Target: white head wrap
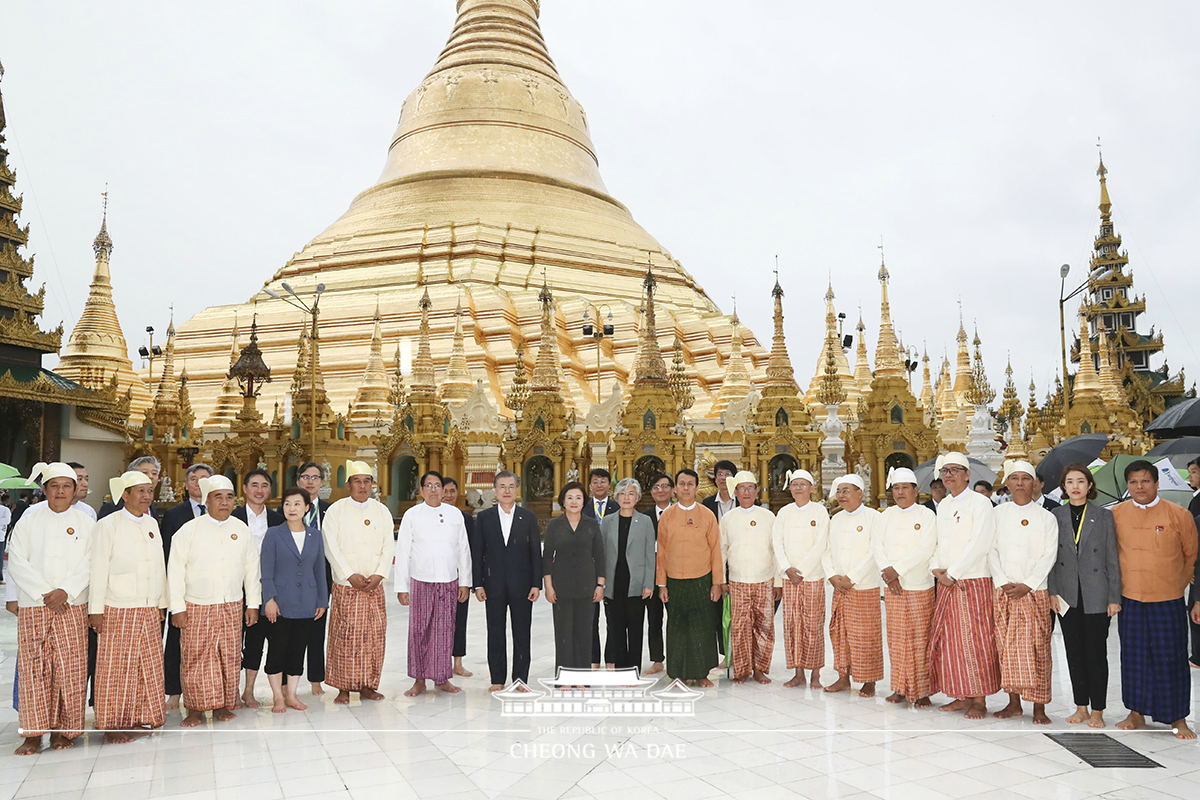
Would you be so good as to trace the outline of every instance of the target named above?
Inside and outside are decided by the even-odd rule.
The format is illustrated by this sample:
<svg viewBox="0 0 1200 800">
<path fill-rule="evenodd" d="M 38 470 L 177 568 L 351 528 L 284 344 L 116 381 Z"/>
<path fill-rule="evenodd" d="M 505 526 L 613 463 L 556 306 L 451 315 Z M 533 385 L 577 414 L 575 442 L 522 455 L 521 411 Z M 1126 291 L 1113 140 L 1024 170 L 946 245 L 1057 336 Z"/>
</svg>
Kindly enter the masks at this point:
<svg viewBox="0 0 1200 800">
<path fill-rule="evenodd" d="M 910 469 L 905 467 L 897 468 L 892 467 L 889 471 L 887 476 L 885 488 L 890 488 L 896 483 L 909 483 L 917 485 L 918 481 L 914 472 Z"/>
<path fill-rule="evenodd" d="M 865 485 L 861 478 L 853 474 L 847 474 L 835 480 L 832 488 L 835 493 L 841 484 L 847 484 L 856 487 L 861 491 L 865 491 Z"/>
<path fill-rule="evenodd" d="M 796 469 L 786 473 L 786 485 L 790 487 L 790 484 L 796 479 L 800 478 L 805 480 L 814 486 L 816 485 L 816 481 L 810 472 L 804 469 Z"/>
<path fill-rule="evenodd" d="M 742 470 L 735 475 L 726 479 L 727 490 L 732 495 L 735 491 L 737 485 L 744 483 L 750 483 L 757 486 L 757 479 L 754 474 L 746 470 Z"/>
<path fill-rule="evenodd" d="M 959 466 L 969 471 L 970 469 L 970 464 L 967 456 L 962 453 L 952 451 L 937 457 L 935 464 L 935 472 L 939 474 L 944 466 Z"/>
<path fill-rule="evenodd" d="M 111 478 L 109 482 L 110 492 L 114 501 L 121 497 L 126 489 L 139 485 L 146 484 L 152 484 L 150 478 L 142 472 L 135 470 L 131 470 L 124 473 L 120 477 Z"/>
<path fill-rule="evenodd" d="M 62 462 L 39 462 L 34 465 L 29 478 L 30 482 L 44 483 L 54 478 L 67 478 L 78 484 L 77 476 L 73 468 Z"/>
<path fill-rule="evenodd" d="M 347 460 L 346 465 L 346 479 L 360 475 L 365 475 L 373 478 L 372 468 L 366 462 L 351 460 Z"/>
<path fill-rule="evenodd" d="M 1025 460 L 1005 460 L 1003 464 L 1003 474 L 1006 481 L 1008 477 L 1017 472 L 1023 472 L 1036 480 L 1036 471 L 1032 464 Z"/>
<path fill-rule="evenodd" d="M 202 497 L 206 503 L 208 497 L 211 492 L 224 490 L 233 492 L 235 490 L 231 481 L 223 475 L 214 475 L 210 477 L 199 479 L 199 486 Z"/>
</svg>

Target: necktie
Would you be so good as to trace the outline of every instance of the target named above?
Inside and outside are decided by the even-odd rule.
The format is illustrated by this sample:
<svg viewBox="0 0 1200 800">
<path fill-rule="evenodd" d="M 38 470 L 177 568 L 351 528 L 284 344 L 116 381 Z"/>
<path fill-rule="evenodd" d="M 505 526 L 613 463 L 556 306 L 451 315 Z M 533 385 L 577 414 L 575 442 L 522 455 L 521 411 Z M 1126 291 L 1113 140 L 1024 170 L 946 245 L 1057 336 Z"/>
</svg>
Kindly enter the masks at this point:
<svg viewBox="0 0 1200 800">
<path fill-rule="evenodd" d="M 206 506 L 203 504 L 199 504 L 198 509 L 199 507 L 199 515 L 203 517 L 206 513 Z"/>
<path fill-rule="evenodd" d="M 604 501 L 596 501 L 596 515 L 598 519 L 603 518 Z"/>
</svg>

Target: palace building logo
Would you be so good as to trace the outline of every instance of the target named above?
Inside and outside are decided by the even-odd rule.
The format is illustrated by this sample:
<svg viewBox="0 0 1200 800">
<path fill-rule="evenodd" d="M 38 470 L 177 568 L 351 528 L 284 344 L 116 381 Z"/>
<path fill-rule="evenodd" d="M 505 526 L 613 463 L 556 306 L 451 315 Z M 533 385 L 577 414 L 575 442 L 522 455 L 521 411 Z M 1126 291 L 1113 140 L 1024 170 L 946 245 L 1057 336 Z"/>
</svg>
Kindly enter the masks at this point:
<svg viewBox="0 0 1200 800">
<path fill-rule="evenodd" d="M 705 694 L 676 679 L 658 692 L 648 692 L 659 680 L 641 677 L 637 668 L 595 671 L 587 669 L 559 668 L 555 679 L 539 679 L 545 691 L 536 690 L 518 680 L 493 695 L 502 701 L 502 716 L 574 716 L 595 717 L 694 716 L 694 703 Z"/>
</svg>

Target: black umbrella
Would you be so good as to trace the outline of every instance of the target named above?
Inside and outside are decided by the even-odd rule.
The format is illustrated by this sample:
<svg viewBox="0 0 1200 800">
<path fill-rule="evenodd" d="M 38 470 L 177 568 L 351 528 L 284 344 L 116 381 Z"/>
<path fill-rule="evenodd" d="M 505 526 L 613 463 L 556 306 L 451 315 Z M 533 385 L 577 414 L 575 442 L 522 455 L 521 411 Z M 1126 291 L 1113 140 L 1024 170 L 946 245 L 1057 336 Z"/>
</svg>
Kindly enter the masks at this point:
<svg viewBox="0 0 1200 800">
<path fill-rule="evenodd" d="M 1192 398 L 1183 401 L 1167 409 L 1152 422 L 1145 427 L 1145 431 L 1164 438 L 1200 435 L 1200 398 Z"/>
<path fill-rule="evenodd" d="M 1109 443 L 1109 437 L 1104 434 L 1084 434 L 1065 440 L 1050 450 L 1037 466 L 1037 470 L 1044 478 L 1046 487 L 1054 487 L 1059 484 L 1062 472 L 1069 464 L 1077 462 L 1087 464 L 1095 460 Z"/>
<path fill-rule="evenodd" d="M 1157 461 L 1166 456 L 1172 465 L 1181 469 L 1185 469 L 1188 463 L 1200 455 L 1200 436 L 1187 436 L 1162 442 L 1146 454 L 1146 459 L 1152 462 Z"/>
</svg>

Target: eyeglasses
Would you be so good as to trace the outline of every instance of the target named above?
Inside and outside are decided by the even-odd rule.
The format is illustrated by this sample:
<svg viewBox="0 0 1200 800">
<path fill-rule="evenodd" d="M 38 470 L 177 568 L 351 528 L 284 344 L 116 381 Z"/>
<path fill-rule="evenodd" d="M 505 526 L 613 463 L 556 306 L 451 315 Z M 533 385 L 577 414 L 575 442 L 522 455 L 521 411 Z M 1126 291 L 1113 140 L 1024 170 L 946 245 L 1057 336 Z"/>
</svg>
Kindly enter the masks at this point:
<svg viewBox="0 0 1200 800">
<path fill-rule="evenodd" d="M 944 467 L 940 470 L 940 474 L 945 475 L 952 475 L 956 473 L 961 472 L 966 473 L 967 470 L 959 466 L 951 466 L 949 467 Z"/>
</svg>

